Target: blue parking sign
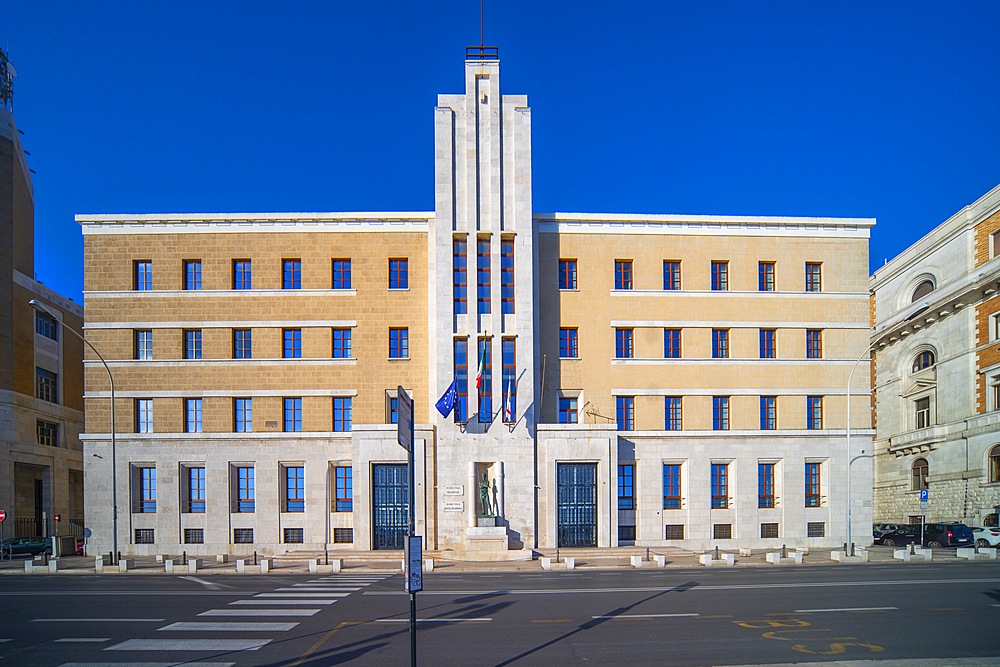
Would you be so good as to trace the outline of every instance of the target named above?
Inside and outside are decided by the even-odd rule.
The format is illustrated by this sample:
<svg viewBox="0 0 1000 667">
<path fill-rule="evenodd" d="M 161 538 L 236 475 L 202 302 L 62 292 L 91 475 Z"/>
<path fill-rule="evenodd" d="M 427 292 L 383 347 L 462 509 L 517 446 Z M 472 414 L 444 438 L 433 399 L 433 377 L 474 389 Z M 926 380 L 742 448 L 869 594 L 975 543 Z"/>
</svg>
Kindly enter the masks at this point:
<svg viewBox="0 0 1000 667">
<path fill-rule="evenodd" d="M 929 499 L 929 492 L 927 489 L 923 489 L 921 490 L 920 491 L 920 501 L 928 501 Z"/>
</svg>

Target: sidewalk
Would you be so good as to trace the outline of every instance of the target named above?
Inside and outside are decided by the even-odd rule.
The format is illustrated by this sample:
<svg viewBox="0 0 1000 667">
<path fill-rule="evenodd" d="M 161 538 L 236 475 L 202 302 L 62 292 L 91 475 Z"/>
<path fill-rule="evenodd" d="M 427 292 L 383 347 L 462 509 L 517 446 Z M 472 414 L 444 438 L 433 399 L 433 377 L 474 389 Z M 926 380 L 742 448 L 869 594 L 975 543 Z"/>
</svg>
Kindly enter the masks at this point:
<svg viewBox="0 0 1000 667">
<path fill-rule="evenodd" d="M 573 558 L 575 571 L 619 569 L 634 569 L 631 560 L 633 556 L 640 556 L 642 570 L 657 570 L 656 555 L 664 556 L 666 569 L 705 567 L 698 561 L 702 553 L 673 548 L 620 547 L 600 549 L 546 549 L 533 551 L 533 560 L 491 562 L 451 560 L 448 553 L 425 552 L 424 559 L 433 559 L 433 572 L 509 572 L 542 571 L 542 557 L 551 559 L 551 570 L 567 570 L 566 559 Z M 330 552 L 330 560 L 341 559 L 343 573 L 372 573 L 393 574 L 401 571 L 403 553 L 395 551 L 341 552 Z M 269 573 L 304 574 L 309 572 L 309 559 L 317 559 L 321 571 L 329 573 L 329 565 L 323 570 L 324 556 L 322 552 L 294 552 L 266 558 L 270 561 Z M 58 558 L 58 574 L 95 574 L 95 558 L 91 556 Z M 215 556 L 199 556 L 197 575 L 237 574 L 236 558 L 230 555 L 227 563 L 218 563 Z M 155 556 L 130 557 L 134 563 L 125 574 L 164 574 L 166 565 Z M 764 559 L 770 551 L 762 549 L 745 556 L 731 552 L 734 558 L 734 567 L 799 567 L 792 564 L 773 565 Z M 869 547 L 869 564 L 890 564 L 907 567 L 913 564 L 895 560 L 891 547 Z M 830 557 L 830 548 L 803 554 L 802 565 L 840 565 Z M 0 575 L 25 574 L 25 558 L 16 558 L 12 561 L 0 561 Z M 955 549 L 938 549 L 933 552 L 933 562 L 969 562 L 957 557 Z M 163 559 L 174 559 L 174 574 L 185 575 L 190 573 L 180 554 L 164 554 Z M 106 565 L 103 574 L 118 574 L 117 569 Z M 246 561 L 248 566 L 254 564 L 252 557 Z M 38 567 L 42 561 L 33 561 Z"/>
</svg>

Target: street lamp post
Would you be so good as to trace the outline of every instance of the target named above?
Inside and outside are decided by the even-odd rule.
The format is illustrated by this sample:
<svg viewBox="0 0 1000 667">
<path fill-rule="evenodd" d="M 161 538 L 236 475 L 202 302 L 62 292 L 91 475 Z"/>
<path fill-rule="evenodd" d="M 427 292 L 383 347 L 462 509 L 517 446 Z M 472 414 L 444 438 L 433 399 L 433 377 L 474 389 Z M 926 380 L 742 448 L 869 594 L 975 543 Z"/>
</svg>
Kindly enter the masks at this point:
<svg viewBox="0 0 1000 667">
<path fill-rule="evenodd" d="M 846 474 L 846 501 L 847 505 L 846 518 L 846 541 L 845 546 L 848 556 L 852 550 L 852 513 L 851 480 L 851 386 L 854 373 L 860 364 L 876 345 L 877 341 L 871 343 L 859 357 L 855 363 L 849 375 L 847 386 L 845 461 L 847 469 Z M 929 309 L 929 303 L 924 303 L 919 306 L 904 319 L 903 323 L 911 321 Z"/>
<path fill-rule="evenodd" d="M 117 558 L 118 552 L 118 520 L 116 447 L 115 424 L 115 390 L 113 377 L 109 367 L 102 355 L 81 333 L 63 323 L 63 328 L 71 332 L 88 346 L 97 356 L 103 365 L 108 375 L 110 387 L 111 400 L 110 409 L 111 463 L 112 469 L 112 494 L 113 516 L 113 560 Z M 42 314 L 53 319 L 58 319 L 42 304 L 33 298 L 28 303 L 33 309 Z"/>
</svg>

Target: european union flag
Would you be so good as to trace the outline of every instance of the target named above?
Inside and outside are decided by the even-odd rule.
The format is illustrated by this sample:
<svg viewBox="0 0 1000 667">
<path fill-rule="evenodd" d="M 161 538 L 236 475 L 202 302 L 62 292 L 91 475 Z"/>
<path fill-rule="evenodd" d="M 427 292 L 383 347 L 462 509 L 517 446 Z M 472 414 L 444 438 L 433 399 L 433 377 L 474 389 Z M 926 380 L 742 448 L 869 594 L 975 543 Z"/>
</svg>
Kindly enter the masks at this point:
<svg viewBox="0 0 1000 667">
<path fill-rule="evenodd" d="M 454 379 L 444 393 L 436 403 L 435 407 L 443 417 L 447 418 L 453 410 L 457 399 L 457 383 Z"/>
</svg>

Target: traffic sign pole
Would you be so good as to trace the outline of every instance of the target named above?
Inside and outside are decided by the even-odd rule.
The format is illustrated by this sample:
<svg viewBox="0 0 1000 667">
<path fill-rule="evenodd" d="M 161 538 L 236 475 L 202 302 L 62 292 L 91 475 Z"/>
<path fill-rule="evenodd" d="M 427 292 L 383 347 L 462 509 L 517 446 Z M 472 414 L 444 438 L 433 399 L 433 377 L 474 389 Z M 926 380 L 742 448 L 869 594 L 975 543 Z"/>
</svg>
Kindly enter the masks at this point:
<svg viewBox="0 0 1000 667">
<path fill-rule="evenodd" d="M 401 385 L 397 387 L 397 442 L 408 451 L 408 533 L 405 545 L 406 547 L 405 561 L 406 565 L 405 588 L 409 593 L 410 601 L 410 610 L 409 627 L 411 667 L 416 667 L 416 592 L 422 589 L 422 549 L 421 538 L 415 536 L 415 491 L 413 400 Z"/>
</svg>

